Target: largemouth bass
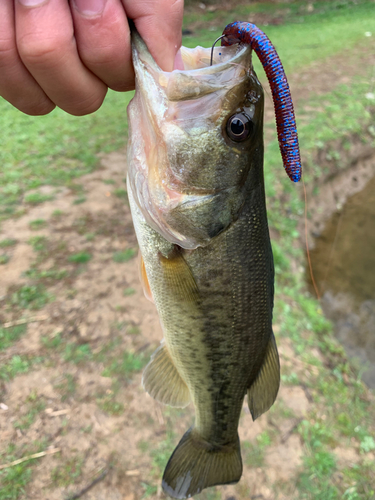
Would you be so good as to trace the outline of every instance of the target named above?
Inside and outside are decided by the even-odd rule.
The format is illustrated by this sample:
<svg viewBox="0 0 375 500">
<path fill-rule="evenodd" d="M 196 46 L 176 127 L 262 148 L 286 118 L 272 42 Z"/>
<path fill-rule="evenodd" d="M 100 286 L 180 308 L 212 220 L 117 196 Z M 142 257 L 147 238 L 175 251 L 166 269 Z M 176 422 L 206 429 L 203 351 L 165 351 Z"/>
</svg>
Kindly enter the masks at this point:
<svg viewBox="0 0 375 500">
<path fill-rule="evenodd" d="M 188 498 L 213 485 L 236 483 L 241 478 L 242 470 L 238 425 L 245 394 L 253 420 L 270 408 L 277 395 L 280 379 L 279 359 L 272 327 L 274 284 L 274 268 L 267 221 L 263 173 L 263 91 L 251 65 L 252 51 L 250 45 L 236 45 L 214 49 L 214 64 L 210 67 L 210 49 L 181 49 L 184 69 L 166 73 L 158 67 L 136 31 L 133 35 L 133 60 L 136 76 L 136 93 L 128 108 L 130 130 L 128 150 L 128 192 L 133 219 L 141 254 L 141 273 L 146 295 L 155 302 L 165 337 L 143 373 L 143 387 L 156 401 L 176 407 L 184 407 L 192 400 L 196 413 L 195 424 L 182 438 L 167 464 L 162 481 L 164 492 L 175 498 Z"/>
</svg>

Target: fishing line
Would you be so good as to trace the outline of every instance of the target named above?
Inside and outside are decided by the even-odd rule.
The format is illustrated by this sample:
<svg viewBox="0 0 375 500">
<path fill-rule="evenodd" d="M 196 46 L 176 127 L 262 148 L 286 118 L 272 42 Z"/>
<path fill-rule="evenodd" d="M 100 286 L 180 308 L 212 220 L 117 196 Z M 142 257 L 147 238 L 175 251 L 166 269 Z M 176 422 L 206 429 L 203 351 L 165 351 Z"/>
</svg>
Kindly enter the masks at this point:
<svg viewBox="0 0 375 500">
<path fill-rule="evenodd" d="M 304 217 L 305 240 L 307 256 L 308 263 L 309 265 L 310 275 L 315 292 L 318 300 L 320 301 L 321 297 L 316 283 L 312 267 L 312 265 L 309 247 L 308 243 L 307 220 L 307 214 L 308 208 L 307 199 L 307 195 L 303 174 L 302 175 L 302 181 L 304 193 L 305 206 Z"/>
</svg>

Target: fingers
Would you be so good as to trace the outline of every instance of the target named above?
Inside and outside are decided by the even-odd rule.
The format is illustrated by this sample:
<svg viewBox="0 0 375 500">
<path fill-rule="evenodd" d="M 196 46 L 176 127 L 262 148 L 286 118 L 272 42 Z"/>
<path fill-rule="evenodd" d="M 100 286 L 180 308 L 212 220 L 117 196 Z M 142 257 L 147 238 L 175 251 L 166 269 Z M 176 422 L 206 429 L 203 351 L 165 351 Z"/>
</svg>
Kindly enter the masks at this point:
<svg viewBox="0 0 375 500">
<path fill-rule="evenodd" d="M 158 65 L 165 71 L 172 71 L 176 54 L 181 45 L 181 34 L 183 11 L 183 0 L 147 0 L 143 1 L 127 0 L 122 0 L 127 14 L 129 18 L 134 20 L 136 27 Z"/>
<path fill-rule="evenodd" d="M 79 56 L 74 35 L 74 30 L 70 8 L 66 0 L 45 0 L 40 5 L 35 5 L 38 0 L 15 0 L 15 15 L 16 41 L 19 55 L 24 65 L 52 102 L 69 113 L 76 115 L 81 115 L 93 112 L 100 107 L 107 91 L 107 86 L 84 65 Z"/>
<path fill-rule="evenodd" d="M 43 115 L 48 113 L 54 109 L 55 105 L 48 97 L 26 68 L 19 57 L 16 42 L 14 23 L 14 15 L 13 0 L 1 0 L 0 7 L 0 95 L 11 103 L 20 110 L 31 115 Z"/>
<path fill-rule="evenodd" d="M 112 89 L 119 91 L 134 89 L 134 73 L 131 58 L 130 31 L 126 15 L 121 0 L 72 0 L 72 12 L 79 55 L 84 65 L 88 68 Z"/>
</svg>

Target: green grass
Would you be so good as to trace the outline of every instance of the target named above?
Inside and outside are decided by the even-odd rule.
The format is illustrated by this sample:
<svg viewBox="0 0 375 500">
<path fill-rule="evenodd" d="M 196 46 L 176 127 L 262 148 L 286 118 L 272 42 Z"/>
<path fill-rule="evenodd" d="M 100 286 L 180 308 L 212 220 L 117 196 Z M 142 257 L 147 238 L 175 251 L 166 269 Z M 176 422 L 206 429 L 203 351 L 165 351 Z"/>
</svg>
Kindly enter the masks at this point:
<svg viewBox="0 0 375 500">
<path fill-rule="evenodd" d="M 17 244 L 17 240 L 13 239 L 11 239 L 7 238 L 7 239 L 0 240 L 0 248 L 5 248 L 13 246 Z"/>
<path fill-rule="evenodd" d="M 43 219 L 36 219 L 32 221 L 29 224 L 30 229 L 35 230 L 41 229 L 47 225 L 47 221 Z"/>
<path fill-rule="evenodd" d="M 46 249 L 48 240 L 45 236 L 32 236 L 28 241 L 28 243 L 32 246 L 34 251 L 37 252 L 41 252 L 45 250 Z"/>
<path fill-rule="evenodd" d="M 26 404 L 23 406 L 26 407 L 26 412 L 19 418 L 13 424 L 15 428 L 22 430 L 27 430 L 32 424 L 35 420 L 38 414 L 44 410 L 46 405 L 44 400 L 37 395 L 36 391 L 32 391 L 30 395 L 26 399 Z"/>
<path fill-rule="evenodd" d="M 123 291 L 123 295 L 126 296 L 130 296 L 132 295 L 137 291 L 133 288 L 129 287 L 127 288 Z"/>
<path fill-rule="evenodd" d="M 121 199 L 125 199 L 126 200 L 128 199 L 128 195 L 126 190 L 121 188 L 120 188 L 113 190 L 113 194 L 117 197 Z"/>
<path fill-rule="evenodd" d="M 74 456 L 65 460 L 61 463 L 55 468 L 53 470 L 51 474 L 51 480 L 54 487 L 66 487 L 77 482 L 82 474 L 82 470 L 84 462 L 83 458 L 78 456 Z"/>
<path fill-rule="evenodd" d="M 85 251 L 74 254 L 73 254 L 68 257 L 68 261 L 77 264 L 83 264 L 88 262 L 91 260 L 92 256 L 90 253 L 86 252 L 83 252 Z"/>
<path fill-rule="evenodd" d="M 0 265 L 4 265 L 8 263 L 10 259 L 10 258 L 7 254 L 4 254 L 0 255 Z"/>
<path fill-rule="evenodd" d="M 341 2 L 311 2 L 315 10 L 310 14 L 300 9 L 306 6 L 306 2 L 286 2 L 278 4 L 276 8 L 274 3 L 262 4 L 233 5 L 232 9 L 218 10 L 212 13 L 203 11 L 185 16 L 184 25 L 187 29 L 190 24 L 199 22 L 193 36 L 183 37 L 183 46 L 192 47 L 199 45 L 209 47 L 217 37 L 221 35 L 225 25 L 236 20 L 247 20 L 253 12 L 273 12 L 277 10 L 288 10 L 284 24 L 260 26 L 275 45 L 286 72 L 299 71 L 313 62 L 333 55 L 345 49 L 350 50 L 355 44 L 364 39 L 364 32 L 369 31 L 374 33 L 375 27 L 375 8 L 373 2 L 367 1 L 354 2 L 350 0 L 345 0 Z M 258 60 L 254 57 L 256 73 L 263 75 L 263 70 Z M 215 29 L 207 30 L 207 23 L 214 20 Z"/>
<path fill-rule="evenodd" d="M 31 368 L 35 364 L 40 363 L 44 360 L 40 357 L 34 357 L 14 355 L 8 362 L 3 363 L 0 367 L 0 380 L 8 381 L 12 379 L 19 374 L 27 373 Z"/>
<path fill-rule="evenodd" d="M 138 354 L 129 352 L 125 352 L 118 358 L 113 360 L 109 366 L 103 371 L 102 375 L 106 377 L 115 377 L 126 380 L 130 378 L 132 374 L 140 371 L 145 366 L 148 361 L 148 357 L 142 354 Z"/>
<path fill-rule="evenodd" d="M 34 205 L 40 204 L 46 201 L 52 200 L 54 196 L 38 193 L 30 193 L 25 195 L 24 201 L 29 204 Z"/>
<path fill-rule="evenodd" d="M 27 485 L 31 479 L 32 473 L 32 467 L 36 464 L 35 460 L 28 460 L 14 466 L 0 470 L 0 500 L 17 500 L 21 498 L 26 498 L 25 491 Z M 10 463 L 24 457 L 44 450 L 46 446 L 45 442 L 34 442 L 26 447 L 22 446 L 18 447 L 14 444 L 9 444 L 6 450 L 0 450 L 0 464 Z"/>
<path fill-rule="evenodd" d="M 123 263 L 127 262 L 137 255 L 137 251 L 134 249 L 130 248 L 123 251 L 119 251 L 114 253 L 112 258 L 114 262 L 119 263 Z"/>
<path fill-rule="evenodd" d="M 65 345 L 64 357 L 65 361 L 73 362 L 73 363 L 77 364 L 91 360 L 93 356 L 90 345 L 88 344 L 84 344 L 78 345 L 74 343 L 69 343 Z"/>
<path fill-rule="evenodd" d="M 26 333 L 27 329 L 27 324 L 19 325 L 7 328 L 0 327 L 0 351 L 8 348 L 9 347 Z"/>
<path fill-rule="evenodd" d="M 10 304 L 17 307 L 21 309 L 28 309 L 35 310 L 40 309 L 53 299 L 52 295 L 47 291 L 44 285 L 40 284 L 33 285 L 25 285 L 21 287 L 11 295 L 10 300 Z"/>
<path fill-rule="evenodd" d="M 64 402 L 73 398 L 76 392 L 77 386 L 76 381 L 73 375 L 69 373 L 63 375 L 61 379 L 53 387 L 59 392 L 61 397 L 61 401 Z"/>
</svg>

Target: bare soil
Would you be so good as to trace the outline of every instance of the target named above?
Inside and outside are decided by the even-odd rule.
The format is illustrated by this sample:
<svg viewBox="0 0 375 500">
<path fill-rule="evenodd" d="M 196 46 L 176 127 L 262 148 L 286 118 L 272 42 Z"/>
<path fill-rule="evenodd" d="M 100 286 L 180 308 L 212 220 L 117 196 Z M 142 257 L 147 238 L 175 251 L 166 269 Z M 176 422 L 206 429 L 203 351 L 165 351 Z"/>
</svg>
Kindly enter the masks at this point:
<svg viewBox="0 0 375 500">
<path fill-rule="evenodd" d="M 116 188 L 125 187 L 126 155 L 124 150 L 101 156 L 100 167 L 93 173 L 80 178 L 78 182 L 83 185 L 86 201 L 74 205 L 75 193 L 65 188 L 54 194 L 54 200 L 29 209 L 22 217 L 5 221 L 0 232 L 0 239 L 10 238 L 18 241 L 11 251 L 9 262 L 1 267 L 0 295 L 2 300 L 0 322 L 16 321 L 21 315 L 17 308 L 7 306 L 12 293 L 28 281 L 23 275 L 37 259 L 37 254 L 28 242 L 32 236 L 45 236 L 48 241 L 48 258 L 39 265 L 39 269 L 65 268 L 68 272 L 68 277 L 45 284 L 55 299 L 37 311 L 29 311 L 27 333 L 9 349 L 0 354 L 0 364 L 7 363 L 14 355 L 41 356 L 49 361 L 0 385 L 0 439 L 2 448 L 11 443 L 24 448 L 26 454 L 30 443 L 43 440 L 46 447 L 59 448 L 60 452 L 37 460 L 23 499 L 65 500 L 69 493 L 78 492 L 93 481 L 104 469 L 109 469 L 105 477 L 80 497 L 86 500 L 140 500 L 148 491 L 146 485 L 160 485 L 160 470 L 155 470 L 151 450 L 158 450 L 173 426 L 175 445 L 192 422 L 193 408 L 179 411 L 162 407 L 145 394 L 141 386 L 141 372 L 133 373 L 116 392 L 116 402 L 123 404 L 124 410 L 117 415 L 104 410 L 99 398 L 111 397 L 113 390 L 110 377 L 102 375 L 106 362 L 100 360 L 75 363 L 64 360 L 64 356 L 45 346 L 44 338 L 52 342 L 59 335 L 67 342 L 75 342 L 79 345 L 89 344 L 93 354 L 98 353 L 112 341 L 118 343 L 118 350 L 149 355 L 163 337 L 155 308 L 144 296 L 139 282 L 137 258 L 124 263 L 114 262 L 113 253 L 137 246 L 127 202 L 113 194 Z M 303 448 L 299 438 L 293 431 L 311 406 L 311 396 L 303 386 L 282 386 L 277 402 L 272 410 L 253 423 L 245 401 L 239 430 L 242 443 L 256 443 L 256 437 L 266 430 L 272 433 L 275 428 L 278 436 L 265 451 L 265 467 L 255 467 L 245 461 L 243 477 L 239 485 L 222 487 L 222 498 L 294 499 L 295 493 L 295 479 L 300 471 Z M 289 77 L 295 100 L 305 100 L 311 92 L 317 95 L 330 91 L 337 84 L 346 82 L 354 75 L 365 74 L 366 63 L 370 63 L 375 48 L 361 46 L 349 56 L 345 53 Z M 281 338 L 279 349 L 283 374 L 292 369 L 304 379 L 306 367 L 296 356 L 290 341 Z M 44 403 L 44 408 L 26 430 L 14 425 L 28 412 L 30 395 Z M 336 449 L 339 460 L 352 464 L 358 460 L 357 452 L 344 446 Z M 68 261 L 67 256 L 84 251 L 93 255 L 87 264 L 79 266 Z M 73 484 L 58 485 L 55 470 L 69 470 L 68 477 Z M 36 219 L 47 220 L 47 226 L 37 231 L 30 229 L 29 223 Z M 74 383 L 74 392 L 63 391 L 68 374 Z M 273 120 L 272 106 L 267 102 L 266 120 Z M 150 492 L 151 500 L 163 497 L 159 486 L 157 492 Z M 132 295 L 123 295 L 126 289 L 135 289 Z M 62 216 L 53 215 L 56 210 L 61 210 Z M 31 319 L 36 316 L 43 318 L 38 322 Z M 77 478 L 70 477 L 80 468 Z M 115 184 L 106 184 L 104 180 L 112 180 Z M 95 232 L 93 239 L 86 237 Z M 69 463 L 75 464 L 70 470 Z"/>
</svg>

